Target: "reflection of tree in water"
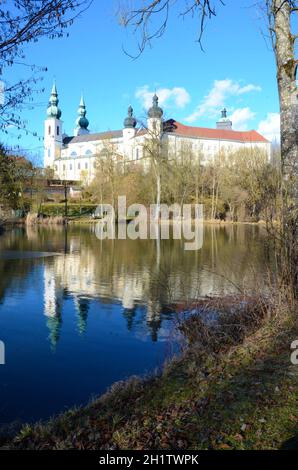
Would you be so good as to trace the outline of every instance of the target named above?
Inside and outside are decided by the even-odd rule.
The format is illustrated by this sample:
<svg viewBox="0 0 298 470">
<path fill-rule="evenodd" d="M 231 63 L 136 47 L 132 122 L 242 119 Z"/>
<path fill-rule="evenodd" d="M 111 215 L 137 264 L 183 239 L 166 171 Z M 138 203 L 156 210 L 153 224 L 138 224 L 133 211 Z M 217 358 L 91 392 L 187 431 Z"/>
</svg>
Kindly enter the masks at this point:
<svg viewBox="0 0 298 470">
<path fill-rule="evenodd" d="M 170 290 L 169 279 L 169 272 L 167 268 L 162 261 L 162 265 L 159 263 L 154 266 L 150 276 L 150 280 L 147 292 L 147 302 L 146 323 L 150 331 L 152 341 L 156 342 L 158 338 L 158 332 L 161 327 L 163 314 L 170 302 L 169 294 Z"/>
<path fill-rule="evenodd" d="M 132 331 L 132 330 L 134 326 L 134 321 L 136 317 L 137 311 L 137 309 L 135 308 L 130 309 L 126 308 L 124 309 L 123 310 L 123 315 L 126 320 L 127 327 L 128 331 Z"/>
<path fill-rule="evenodd" d="M 158 338 L 158 332 L 161 326 L 161 312 L 162 314 L 161 307 L 159 301 L 155 301 L 149 300 L 147 304 L 147 325 L 149 329 L 151 334 L 151 338 L 153 342 L 156 342 Z"/>
<path fill-rule="evenodd" d="M 76 297 L 75 300 L 75 306 L 78 318 L 77 327 L 80 334 L 84 334 L 86 330 L 87 326 L 88 312 L 89 314 L 90 304 L 90 300 L 86 298 L 80 297 Z"/>
<path fill-rule="evenodd" d="M 0 303 L 3 302 L 6 292 L 9 289 L 19 290 L 24 289 L 28 280 L 28 275 L 32 270 L 34 266 L 38 266 L 42 261 L 39 259 L 27 259 L 19 260 L 0 260 Z"/>
</svg>

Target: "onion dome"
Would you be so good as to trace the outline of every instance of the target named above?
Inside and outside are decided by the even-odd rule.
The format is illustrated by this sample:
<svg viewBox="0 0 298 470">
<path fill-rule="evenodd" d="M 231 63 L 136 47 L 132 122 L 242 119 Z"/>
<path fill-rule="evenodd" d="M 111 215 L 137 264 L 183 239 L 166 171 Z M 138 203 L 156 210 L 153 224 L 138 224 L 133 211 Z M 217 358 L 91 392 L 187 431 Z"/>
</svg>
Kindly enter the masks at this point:
<svg viewBox="0 0 298 470">
<path fill-rule="evenodd" d="M 148 117 L 151 118 L 157 118 L 161 119 L 163 115 L 163 111 L 158 105 L 158 98 L 156 94 L 153 97 L 152 103 L 152 107 L 148 110 Z"/>
<path fill-rule="evenodd" d="M 54 82 L 51 93 L 47 110 L 47 113 L 48 117 L 57 118 L 55 119 L 60 119 L 62 113 L 59 107 L 58 106 L 59 102 L 57 90 L 55 82 Z"/>
<path fill-rule="evenodd" d="M 78 117 L 76 120 L 76 125 L 78 130 L 83 130 L 88 132 L 89 121 L 88 120 L 86 117 L 86 108 L 83 96 L 82 95 L 80 102 L 80 104 L 78 110 Z"/>
<path fill-rule="evenodd" d="M 125 118 L 124 123 L 124 128 L 135 128 L 137 123 L 136 119 L 133 116 L 133 108 L 130 106 L 129 105 L 127 117 Z"/>
</svg>

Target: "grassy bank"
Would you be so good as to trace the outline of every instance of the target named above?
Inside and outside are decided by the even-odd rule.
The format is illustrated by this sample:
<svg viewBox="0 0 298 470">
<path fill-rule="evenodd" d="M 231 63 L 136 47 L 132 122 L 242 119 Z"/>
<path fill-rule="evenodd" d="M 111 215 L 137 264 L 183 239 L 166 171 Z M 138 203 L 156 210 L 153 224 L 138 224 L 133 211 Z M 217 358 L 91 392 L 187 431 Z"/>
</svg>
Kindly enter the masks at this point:
<svg viewBox="0 0 298 470">
<path fill-rule="evenodd" d="M 278 312 L 274 305 L 261 301 L 246 303 L 239 299 L 231 311 L 230 301 L 221 307 L 222 313 L 217 323 L 206 326 L 201 315 L 196 314 L 180 323 L 179 327 L 187 339 L 187 344 L 180 357 L 169 362 L 160 375 L 145 379 L 135 378 L 116 384 L 104 395 L 83 408 L 72 410 L 44 424 L 25 426 L 14 440 L 6 444 L 4 448 L 34 449 L 257 449 L 297 448 L 298 398 L 298 366 L 293 366 L 290 361 L 290 343 L 298 337 L 297 320 L 286 306 Z M 208 304 L 199 307 L 213 312 L 215 307 L 209 299 Z"/>
</svg>

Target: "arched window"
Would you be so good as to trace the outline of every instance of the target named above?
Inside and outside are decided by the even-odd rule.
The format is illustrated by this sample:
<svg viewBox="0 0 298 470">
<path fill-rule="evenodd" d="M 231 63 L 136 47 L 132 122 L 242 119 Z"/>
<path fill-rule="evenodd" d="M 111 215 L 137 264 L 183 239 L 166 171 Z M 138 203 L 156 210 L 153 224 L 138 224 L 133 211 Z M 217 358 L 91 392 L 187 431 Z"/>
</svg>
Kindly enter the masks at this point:
<svg viewBox="0 0 298 470">
<path fill-rule="evenodd" d="M 71 152 L 70 156 L 72 157 L 76 157 L 77 155 L 78 154 L 74 151 L 72 152 Z"/>
<path fill-rule="evenodd" d="M 140 159 L 139 158 L 139 150 L 137 147 L 136 152 L 136 160 Z"/>
<path fill-rule="evenodd" d="M 51 127 L 49 124 L 48 129 L 48 135 L 52 134 L 51 133 Z"/>
<path fill-rule="evenodd" d="M 85 162 L 85 167 L 86 171 L 88 168 L 88 164 L 89 163 Z"/>
<path fill-rule="evenodd" d="M 92 151 L 89 149 L 87 149 L 85 153 L 85 155 L 92 155 Z"/>
<path fill-rule="evenodd" d="M 51 151 L 49 147 L 48 149 L 48 157 L 52 156 L 51 155 Z"/>
<path fill-rule="evenodd" d="M 81 164 L 79 162 L 78 164 L 78 170 L 82 169 L 81 168 Z"/>
<path fill-rule="evenodd" d="M 59 136 L 59 126 L 57 126 L 57 136 Z"/>
<path fill-rule="evenodd" d="M 72 165 L 71 163 L 69 167 L 70 171 L 72 170 Z"/>
</svg>

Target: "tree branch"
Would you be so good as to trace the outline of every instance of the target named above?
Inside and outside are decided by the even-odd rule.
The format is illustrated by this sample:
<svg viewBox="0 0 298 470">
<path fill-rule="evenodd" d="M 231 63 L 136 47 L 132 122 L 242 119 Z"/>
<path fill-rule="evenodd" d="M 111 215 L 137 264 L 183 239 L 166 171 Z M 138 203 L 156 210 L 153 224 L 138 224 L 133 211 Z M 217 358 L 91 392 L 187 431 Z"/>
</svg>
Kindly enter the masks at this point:
<svg viewBox="0 0 298 470">
<path fill-rule="evenodd" d="M 145 0 L 142 7 L 133 9 L 129 11 L 125 9 L 120 15 L 120 23 L 125 27 L 133 27 L 133 34 L 140 33 L 140 39 L 138 42 L 138 54 L 134 56 L 129 54 L 124 50 L 127 55 L 134 58 L 139 57 L 145 49 L 147 45 L 150 45 L 152 39 L 158 38 L 164 34 L 168 23 L 170 10 L 174 4 L 173 0 Z M 193 16 L 198 15 L 199 21 L 199 33 L 198 42 L 202 48 L 202 40 L 206 22 L 206 20 L 216 16 L 215 6 L 216 2 L 224 6 L 224 0 L 192 0 L 192 3 L 180 12 L 180 16 L 185 16 L 190 14 Z M 158 25 L 154 27 L 155 16 L 164 15 Z"/>
</svg>

